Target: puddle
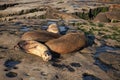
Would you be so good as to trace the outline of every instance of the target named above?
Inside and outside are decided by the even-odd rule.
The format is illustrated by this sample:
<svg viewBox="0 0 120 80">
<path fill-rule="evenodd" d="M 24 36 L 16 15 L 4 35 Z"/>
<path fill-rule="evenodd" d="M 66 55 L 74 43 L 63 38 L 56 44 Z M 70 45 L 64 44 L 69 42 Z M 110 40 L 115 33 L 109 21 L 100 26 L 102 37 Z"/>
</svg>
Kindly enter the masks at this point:
<svg viewBox="0 0 120 80">
<path fill-rule="evenodd" d="M 17 76 L 17 73 L 13 72 L 10 72 L 6 73 L 6 76 L 10 78 L 13 78 Z"/>
<path fill-rule="evenodd" d="M 48 25 L 52 24 L 56 24 L 58 22 L 54 21 L 48 21 L 47 24 Z"/>
<path fill-rule="evenodd" d="M 60 34 L 65 34 L 67 32 L 69 28 L 66 26 L 59 26 Z"/>
<path fill-rule="evenodd" d="M 43 30 L 47 30 L 48 26 L 42 26 L 41 29 Z"/>
<path fill-rule="evenodd" d="M 92 75 L 86 74 L 87 73 L 83 74 L 83 80 L 102 80 Z"/>
<path fill-rule="evenodd" d="M 20 63 L 20 61 L 10 60 L 8 60 L 4 63 L 5 67 L 10 68 L 10 69 L 15 67 L 16 65 Z"/>
<path fill-rule="evenodd" d="M 106 52 L 109 50 L 117 50 L 117 48 L 106 46 L 101 46 L 103 47 L 98 47 L 96 50 L 96 52 L 94 56 L 95 57 L 97 57 L 101 54 L 99 53 Z"/>
<path fill-rule="evenodd" d="M 52 67 L 53 66 L 62 70 L 66 69 L 71 72 L 75 72 L 74 68 L 71 67 L 71 66 L 63 64 L 52 63 Z"/>
<path fill-rule="evenodd" d="M 111 67 L 103 63 L 98 59 L 95 59 L 95 63 L 94 64 L 98 66 L 99 66 L 99 68 L 106 72 L 111 69 Z"/>
<path fill-rule="evenodd" d="M 27 27 L 23 27 L 19 29 L 21 30 L 19 31 L 26 32 L 30 30 L 31 29 Z"/>
<path fill-rule="evenodd" d="M 16 22 L 12 25 L 17 26 L 22 24 L 22 22 Z"/>
<path fill-rule="evenodd" d="M 111 69 L 112 69 L 112 67 L 106 64 L 105 64 L 98 59 L 100 58 L 98 58 L 101 53 L 103 52 L 107 52 L 109 50 L 113 50 L 111 51 L 117 50 L 117 48 L 106 46 L 102 46 L 104 47 L 100 47 L 96 49 L 96 52 L 94 56 L 95 62 L 94 64 L 98 66 L 100 67 L 98 68 L 100 68 L 104 71 L 106 72 Z"/>
</svg>

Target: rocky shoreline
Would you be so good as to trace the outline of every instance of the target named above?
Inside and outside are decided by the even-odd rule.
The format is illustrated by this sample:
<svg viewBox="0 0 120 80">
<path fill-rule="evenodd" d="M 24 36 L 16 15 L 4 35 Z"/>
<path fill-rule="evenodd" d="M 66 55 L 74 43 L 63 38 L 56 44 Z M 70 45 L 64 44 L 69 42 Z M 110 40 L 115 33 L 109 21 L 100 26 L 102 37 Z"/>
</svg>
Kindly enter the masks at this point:
<svg viewBox="0 0 120 80">
<path fill-rule="evenodd" d="M 120 26 L 119 17 L 116 18 L 117 14 L 116 16 L 109 12 L 103 13 L 109 17 L 106 18 L 112 20 L 112 23 L 111 21 L 105 22 L 99 21 L 101 20 L 99 16 L 96 17 L 97 22 L 93 19 L 94 20 L 87 19 L 89 20 L 82 19 L 75 15 L 70 13 L 71 11 L 75 12 L 77 10 L 87 10 L 88 13 L 91 6 L 92 8 L 94 4 L 98 5 L 93 7 L 97 8 L 99 4 L 99 6 L 108 6 L 112 4 L 95 3 L 89 3 L 89 5 L 84 2 L 80 2 L 76 0 L 69 1 L 67 0 L 64 2 L 63 0 L 59 1 L 51 0 L 39 1 L 41 0 L 35 0 L 34 2 L 26 0 L 18 0 L 18 2 L 14 3 L 10 0 L 9 0 L 10 2 L 5 3 L 4 0 L 0 2 L 0 6 L 2 5 L 7 6 L 1 9 L 0 10 L 0 65 L 0 79 L 3 80 L 120 80 L 120 35 Z M 52 61 L 45 62 L 39 57 L 35 55 L 29 54 L 19 49 L 17 50 L 14 49 L 14 46 L 21 40 L 21 36 L 26 32 L 31 31 L 37 31 L 41 30 L 45 31 L 51 23 L 56 23 L 61 31 L 60 34 L 64 35 L 73 32 L 84 32 L 87 38 L 87 44 L 89 45 L 81 49 L 68 54 L 61 54 L 61 55 L 54 53 L 52 53 L 55 59 L 51 60 Z M 84 8 L 81 8 L 81 7 L 77 5 L 82 3 L 85 3 Z M 119 11 L 119 9 L 117 4 L 117 8 L 115 4 L 115 9 L 111 8 L 112 11 L 116 10 Z M 8 5 L 3 5 L 5 4 L 10 4 Z M 61 6 L 61 5 L 65 5 L 66 6 Z M 107 14 L 111 15 L 113 16 L 108 16 L 109 15 Z M 99 15 L 101 16 L 101 12 Z M 70 8 L 68 7 L 71 6 Z"/>
</svg>

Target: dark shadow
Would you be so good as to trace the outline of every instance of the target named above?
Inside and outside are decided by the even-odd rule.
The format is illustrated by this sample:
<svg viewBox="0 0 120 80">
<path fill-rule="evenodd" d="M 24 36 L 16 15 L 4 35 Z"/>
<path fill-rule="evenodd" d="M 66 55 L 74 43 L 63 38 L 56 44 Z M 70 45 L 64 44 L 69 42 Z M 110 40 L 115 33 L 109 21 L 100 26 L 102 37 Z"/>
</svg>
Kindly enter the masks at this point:
<svg viewBox="0 0 120 80">
<path fill-rule="evenodd" d="M 86 33 L 87 41 L 87 45 L 85 46 L 92 46 L 94 44 L 95 36 L 90 34 L 88 36 Z"/>
<path fill-rule="evenodd" d="M 52 53 L 52 57 L 51 61 L 56 62 L 60 62 L 60 60 L 59 60 L 61 56 L 60 54 L 54 52 L 50 52 Z"/>
<path fill-rule="evenodd" d="M 79 63 L 74 62 L 69 64 L 73 67 L 81 67 L 80 63 Z"/>
<path fill-rule="evenodd" d="M 110 65 L 105 64 L 102 62 L 97 58 L 95 58 L 95 60 L 94 64 L 96 65 L 101 69 L 106 72 L 111 69 L 113 68 L 109 66 Z"/>
<path fill-rule="evenodd" d="M 8 8 L 8 7 L 12 7 L 16 5 L 18 5 L 18 3 L 13 3 L 11 4 L 6 4 L 0 5 L 0 10 L 4 10 Z"/>
<path fill-rule="evenodd" d="M 71 66 L 63 64 L 58 64 L 54 62 L 53 61 L 52 66 L 53 66 L 62 70 L 66 68 L 67 70 L 71 72 L 75 72 L 74 68 L 71 67 Z"/>
<path fill-rule="evenodd" d="M 92 75 L 85 73 L 83 75 L 83 80 L 102 80 Z"/>
<path fill-rule="evenodd" d="M 17 77 L 17 73 L 13 72 L 10 72 L 6 73 L 6 76 L 10 78 L 12 78 Z"/>
</svg>

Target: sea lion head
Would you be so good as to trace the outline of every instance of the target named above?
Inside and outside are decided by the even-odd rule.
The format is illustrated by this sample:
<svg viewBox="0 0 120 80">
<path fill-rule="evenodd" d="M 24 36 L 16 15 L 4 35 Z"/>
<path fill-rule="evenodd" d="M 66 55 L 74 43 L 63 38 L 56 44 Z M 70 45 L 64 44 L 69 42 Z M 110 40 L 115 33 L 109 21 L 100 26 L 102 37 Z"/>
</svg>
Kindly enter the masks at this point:
<svg viewBox="0 0 120 80">
<path fill-rule="evenodd" d="M 44 51 L 43 55 L 40 57 L 42 57 L 44 61 L 48 61 L 52 59 L 52 55 L 51 55 L 50 51 L 46 50 L 48 51 Z"/>
<path fill-rule="evenodd" d="M 59 29 L 56 23 L 52 23 L 54 24 L 50 24 L 48 27 L 47 31 L 50 32 L 55 33 L 59 33 Z"/>
</svg>

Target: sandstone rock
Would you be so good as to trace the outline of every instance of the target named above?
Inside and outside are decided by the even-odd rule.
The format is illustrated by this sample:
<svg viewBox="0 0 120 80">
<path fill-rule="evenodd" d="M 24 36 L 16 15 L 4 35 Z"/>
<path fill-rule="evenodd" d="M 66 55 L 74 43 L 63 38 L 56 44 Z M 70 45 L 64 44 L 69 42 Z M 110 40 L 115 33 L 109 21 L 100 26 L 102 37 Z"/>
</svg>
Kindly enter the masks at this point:
<svg viewBox="0 0 120 80">
<path fill-rule="evenodd" d="M 109 11 L 116 11 L 120 10 L 120 4 L 111 4 L 109 8 Z"/>
<path fill-rule="evenodd" d="M 120 76 L 120 71 L 114 70 L 109 70 L 108 72 L 107 70 L 107 75 L 108 75 L 114 80 L 119 80 L 120 78 L 119 74 Z"/>
<path fill-rule="evenodd" d="M 42 44 L 37 42 L 38 41 L 22 41 L 18 43 L 19 47 L 25 51 L 25 52 L 36 55 L 43 58 L 44 61 L 47 61 L 51 59 L 52 58 L 51 54 L 46 46 Z"/>
<path fill-rule="evenodd" d="M 50 24 L 48 27 L 47 31 L 50 32 L 55 33 L 59 33 L 59 30 L 57 24 Z"/>
<path fill-rule="evenodd" d="M 99 40 L 95 39 L 94 41 L 95 43 L 98 47 L 102 46 L 102 44 Z"/>
<path fill-rule="evenodd" d="M 120 61 L 120 56 L 118 54 L 114 53 L 110 53 L 106 52 L 108 53 L 101 53 L 99 57 L 97 58 L 101 59 L 99 60 L 106 64 L 114 68 L 115 69 L 120 70 L 120 65 L 119 67 Z"/>
<path fill-rule="evenodd" d="M 49 40 L 58 38 L 62 35 L 55 33 L 53 33 L 45 31 L 29 31 L 31 32 L 27 32 L 22 35 L 21 40 L 34 40 L 42 42 L 50 41 Z"/>
<path fill-rule="evenodd" d="M 94 53 L 96 52 L 94 48 L 90 47 L 86 48 L 85 48 L 80 51 L 81 53 L 85 53 L 89 54 Z"/>
<path fill-rule="evenodd" d="M 120 21 L 120 16 L 119 18 L 120 11 L 110 11 L 108 12 L 100 13 L 95 17 L 94 21 L 101 22 L 110 22 L 111 20 L 111 22 L 115 20 L 116 21 Z"/>
<path fill-rule="evenodd" d="M 120 45 L 118 41 L 110 39 L 107 39 L 106 41 L 105 39 L 106 45 L 114 47 L 120 47 Z"/>
<path fill-rule="evenodd" d="M 86 43 L 86 38 L 84 34 L 78 33 L 69 33 L 57 39 L 54 39 L 49 41 L 45 43 L 51 50 L 57 53 L 63 54 L 72 52 L 76 50 L 78 50 L 84 47 L 85 47 Z"/>
<path fill-rule="evenodd" d="M 94 21 L 101 22 L 109 22 L 109 21 L 105 13 L 100 13 L 95 17 Z"/>
<path fill-rule="evenodd" d="M 120 76 L 120 55 L 119 54 L 114 52 L 115 53 L 110 53 L 106 52 L 108 53 L 101 53 L 99 57 L 98 57 L 100 61 L 103 61 L 101 62 L 107 64 L 107 67 L 109 67 L 108 71 L 107 69 L 107 74 L 114 80 L 119 80 L 120 78 L 119 74 Z"/>
<path fill-rule="evenodd" d="M 107 12 L 105 13 L 107 18 L 110 20 L 111 20 L 111 22 L 115 20 L 118 21 L 120 21 L 120 15 L 119 17 L 120 11 L 110 11 L 112 12 Z"/>
<path fill-rule="evenodd" d="M 0 46 L 5 46 L 11 48 L 13 48 L 15 44 L 19 41 L 20 38 L 17 36 L 13 34 L 11 34 L 8 32 L 4 32 L 4 33 L 0 35 Z"/>
</svg>

